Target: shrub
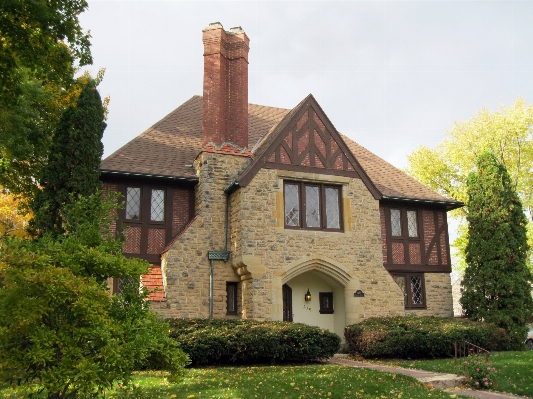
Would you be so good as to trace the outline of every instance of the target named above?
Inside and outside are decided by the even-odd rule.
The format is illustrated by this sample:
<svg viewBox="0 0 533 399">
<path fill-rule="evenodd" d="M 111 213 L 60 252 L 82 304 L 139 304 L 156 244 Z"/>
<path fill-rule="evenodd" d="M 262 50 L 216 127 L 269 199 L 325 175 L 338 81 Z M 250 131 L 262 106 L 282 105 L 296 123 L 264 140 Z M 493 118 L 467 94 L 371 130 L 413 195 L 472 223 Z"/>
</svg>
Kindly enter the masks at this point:
<svg viewBox="0 0 533 399">
<path fill-rule="evenodd" d="M 373 358 L 431 358 L 454 357 L 454 347 L 453 342 L 457 340 L 465 340 L 488 350 L 508 350 L 513 349 L 513 342 L 507 333 L 502 329 L 488 324 L 461 319 L 448 318 L 407 316 L 405 317 L 392 317 L 370 318 L 358 324 L 348 326 L 345 330 L 345 336 L 349 352 L 358 354 L 364 357 Z"/>
<path fill-rule="evenodd" d="M 469 355 L 463 363 L 463 368 L 468 384 L 477 389 L 488 389 L 492 388 L 495 381 L 496 368 L 492 367 L 492 363 L 483 357 L 476 355 Z"/>
<path fill-rule="evenodd" d="M 170 336 L 179 342 L 184 352 L 188 354 L 193 365 L 260 363 L 305 362 L 328 358 L 335 354 L 339 347 L 341 339 L 335 334 L 319 328 L 297 323 L 281 322 L 260 322 L 251 320 L 205 319 L 169 319 L 170 329 Z"/>
</svg>

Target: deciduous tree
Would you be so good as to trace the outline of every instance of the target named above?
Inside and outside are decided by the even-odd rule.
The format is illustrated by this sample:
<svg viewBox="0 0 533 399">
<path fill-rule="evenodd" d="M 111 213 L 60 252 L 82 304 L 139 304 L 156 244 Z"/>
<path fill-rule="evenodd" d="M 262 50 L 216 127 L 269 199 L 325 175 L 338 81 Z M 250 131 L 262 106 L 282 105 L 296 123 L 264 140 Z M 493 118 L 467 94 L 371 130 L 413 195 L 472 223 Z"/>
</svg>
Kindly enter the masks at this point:
<svg viewBox="0 0 533 399">
<path fill-rule="evenodd" d="M 526 325 L 533 311 L 533 300 L 531 294 L 531 285 L 533 278 L 526 264 L 528 249 L 526 234 L 527 221 L 523 211 L 521 202 L 514 189 L 515 185 L 504 166 L 489 152 L 484 152 L 478 157 L 477 170 L 469 175 L 467 188 L 468 198 L 468 242 L 466 246 L 466 259 L 467 265 L 462 283 L 462 295 L 461 302 L 464 314 L 468 317 L 493 323 L 505 329 L 515 337 L 518 344 L 525 339 Z"/>
<path fill-rule="evenodd" d="M 10 238 L 3 241 L 0 253 L 0 278 L 5 286 L 0 290 L 0 378 L 13 384 L 44 390 L 49 398 L 93 397 L 119 383 L 127 385 L 130 381 L 133 370 L 139 369 L 149 357 L 157 357 L 160 366 L 171 372 L 171 379 L 177 379 L 189 359 L 168 335 L 168 326 L 159 321 L 154 313 L 150 312 L 146 302 L 147 290 L 139 290 L 140 276 L 147 271 L 148 262 L 133 258 L 127 259 L 122 256 L 122 243 L 112 237 L 108 229 L 116 202 L 104 201 L 100 192 L 88 197 L 78 197 L 77 201 L 64 208 L 65 234 L 54 238 L 49 233 L 38 240 Z M 123 280 L 121 293 L 111 296 L 107 289 L 107 279 L 114 276 Z"/>
<path fill-rule="evenodd" d="M 22 205 L 26 205 L 36 192 L 40 174 L 45 162 L 53 134 L 60 117 L 67 107 L 74 104 L 79 93 L 79 81 L 74 79 L 76 68 L 92 63 L 89 47 L 89 33 L 83 31 L 79 23 L 79 16 L 87 7 L 87 0 L 2 0 L 0 4 L 0 184 L 23 201 Z"/>
<path fill-rule="evenodd" d="M 533 162 L 533 105 L 529 106 L 520 98 L 510 107 L 501 106 L 497 112 L 491 112 L 485 107 L 468 121 L 454 122 L 452 129 L 446 132 L 446 138 L 433 149 L 421 145 L 408 156 L 409 166 L 408 173 L 427 186 L 444 195 L 466 203 L 468 199 L 467 190 L 467 180 L 470 172 L 474 170 L 477 158 L 484 151 L 491 151 L 498 161 L 506 167 L 510 176 L 512 186 L 519 196 L 529 220 L 528 226 L 531 245 L 533 241 L 533 170 L 530 166 Z M 451 212 L 452 217 L 458 218 L 463 232 L 468 231 L 464 226 L 468 207 L 463 207 Z M 464 244 L 467 240 L 467 236 L 460 236 L 459 241 L 454 244 L 459 250 L 461 264 L 459 268 L 464 270 Z"/>
<path fill-rule="evenodd" d="M 29 219 L 29 215 L 22 214 L 19 210 L 19 201 L 12 195 L 0 186 L 0 239 L 11 235 L 21 237 L 28 236 L 26 231 Z"/>
<path fill-rule="evenodd" d="M 0 5 L 0 72 L 0 102 L 3 106 L 19 99 L 21 78 L 19 73 L 20 69 L 26 69 L 31 72 L 34 77 L 45 84 L 54 83 L 66 87 L 72 82 L 76 63 L 80 66 L 92 63 L 90 51 L 89 33 L 83 31 L 79 23 L 79 15 L 89 6 L 85 0 L 3 0 Z"/>
</svg>

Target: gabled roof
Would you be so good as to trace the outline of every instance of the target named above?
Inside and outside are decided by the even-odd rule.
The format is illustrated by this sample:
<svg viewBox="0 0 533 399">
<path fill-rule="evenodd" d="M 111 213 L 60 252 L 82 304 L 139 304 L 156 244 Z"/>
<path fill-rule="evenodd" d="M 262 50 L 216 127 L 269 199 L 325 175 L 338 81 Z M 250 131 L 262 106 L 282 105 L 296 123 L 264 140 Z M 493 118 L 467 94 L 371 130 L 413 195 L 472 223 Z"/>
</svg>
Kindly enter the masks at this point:
<svg viewBox="0 0 533 399">
<path fill-rule="evenodd" d="M 246 186 L 261 167 L 269 168 L 308 171 L 312 167 L 317 173 L 332 174 L 340 174 L 361 179 L 376 199 L 380 198 L 379 192 L 360 165 L 314 97 L 310 94 L 286 115 L 282 120 L 259 144 L 254 153 L 254 160 L 241 175 L 237 180 L 239 185 Z"/>
<path fill-rule="evenodd" d="M 463 204 L 439 195 L 347 137 L 338 133 L 311 95 L 291 110 L 280 108 L 249 104 L 249 146 L 253 154 L 253 161 L 238 179 L 252 172 L 252 166 L 265 160 L 264 156 L 283 131 L 288 129 L 295 117 L 310 101 L 316 104 L 315 108 L 325 124 L 343 139 L 338 141 L 346 157 L 353 165 L 353 169 L 365 183 L 376 198 L 396 200 L 409 200 L 439 203 L 451 209 Z M 102 161 L 100 170 L 104 173 L 130 174 L 193 180 L 197 179 L 191 165 L 201 149 L 202 139 L 202 112 L 203 100 L 201 96 L 194 96 L 144 132 Z"/>
<path fill-rule="evenodd" d="M 200 151 L 202 143 L 202 110 L 203 100 L 201 96 L 194 96 L 180 106 L 151 127 L 119 149 L 102 161 L 100 168 L 101 172 L 117 172 L 149 176 L 196 179 L 195 171 L 190 166 Z M 255 143 L 283 118 L 288 111 L 286 109 L 249 104 L 249 143 Z"/>
</svg>

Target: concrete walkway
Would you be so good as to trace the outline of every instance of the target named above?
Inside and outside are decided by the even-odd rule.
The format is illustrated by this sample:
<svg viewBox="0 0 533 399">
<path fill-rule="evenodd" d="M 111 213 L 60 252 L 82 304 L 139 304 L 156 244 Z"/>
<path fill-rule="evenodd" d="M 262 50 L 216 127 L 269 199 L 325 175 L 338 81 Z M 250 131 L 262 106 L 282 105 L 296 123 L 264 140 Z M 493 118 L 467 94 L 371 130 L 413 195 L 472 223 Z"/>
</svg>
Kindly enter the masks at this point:
<svg viewBox="0 0 533 399">
<path fill-rule="evenodd" d="M 475 390 L 467 389 L 461 386 L 464 377 L 453 374 L 448 374 L 426 371 L 387 366 L 373 363 L 356 361 L 348 359 L 346 355 L 335 355 L 333 358 L 329 359 L 329 363 L 333 363 L 353 367 L 365 368 L 397 374 L 401 374 L 413 377 L 425 384 L 431 385 L 439 389 L 443 389 L 450 393 L 483 399 L 517 399 L 521 398 L 528 399 L 526 397 L 496 392 L 490 392 L 482 390 Z"/>
</svg>

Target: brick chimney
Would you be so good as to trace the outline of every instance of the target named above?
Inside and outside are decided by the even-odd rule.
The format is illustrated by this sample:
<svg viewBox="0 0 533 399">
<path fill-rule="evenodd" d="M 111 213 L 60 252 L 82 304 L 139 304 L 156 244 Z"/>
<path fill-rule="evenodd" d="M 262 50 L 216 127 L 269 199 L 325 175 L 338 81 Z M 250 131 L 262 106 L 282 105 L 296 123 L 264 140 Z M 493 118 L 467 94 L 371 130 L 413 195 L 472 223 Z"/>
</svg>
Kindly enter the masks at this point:
<svg viewBox="0 0 533 399">
<path fill-rule="evenodd" d="M 232 28 L 228 32 L 224 30 L 221 24 L 217 22 L 209 25 L 203 32 L 204 56 L 203 120 L 202 124 L 203 138 L 202 145 L 205 151 L 217 151 L 227 144 L 235 148 L 221 152 L 236 151 L 244 154 L 248 145 L 248 63 L 249 39 L 241 27 Z"/>
</svg>

